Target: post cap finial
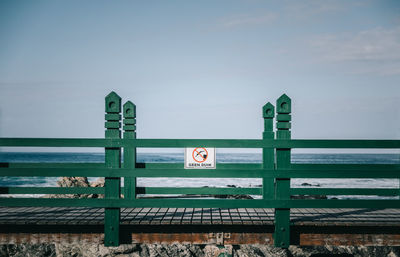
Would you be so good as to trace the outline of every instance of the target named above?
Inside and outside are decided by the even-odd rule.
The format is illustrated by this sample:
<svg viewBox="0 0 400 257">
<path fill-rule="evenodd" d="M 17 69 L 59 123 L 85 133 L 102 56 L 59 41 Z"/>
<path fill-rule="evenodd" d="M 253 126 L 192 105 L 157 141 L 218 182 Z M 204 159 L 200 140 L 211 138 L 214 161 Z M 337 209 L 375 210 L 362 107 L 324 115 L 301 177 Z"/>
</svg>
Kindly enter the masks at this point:
<svg viewBox="0 0 400 257">
<path fill-rule="evenodd" d="M 263 117 L 266 118 L 274 118 L 275 114 L 275 107 L 269 102 L 263 106 Z"/>
<path fill-rule="evenodd" d="M 120 113 L 121 111 L 121 98 L 118 94 L 113 91 L 105 97 L 105 109 L 107 113 Z"/>
<path fill-rule="evenodd" d="M 123 106 L 123 114 L 124 118 L 136 118 L 136 106 L 131 101 L 127 101 Z"/>
<path fill-rule="evenodd" d="M 286 114 L 292 113 L 291 112 L 291 99 L 285 94 L 282 95 L 282 96 L 278 98 L 276 106 L 277 106 L 277 113 Z"/>
</svg>

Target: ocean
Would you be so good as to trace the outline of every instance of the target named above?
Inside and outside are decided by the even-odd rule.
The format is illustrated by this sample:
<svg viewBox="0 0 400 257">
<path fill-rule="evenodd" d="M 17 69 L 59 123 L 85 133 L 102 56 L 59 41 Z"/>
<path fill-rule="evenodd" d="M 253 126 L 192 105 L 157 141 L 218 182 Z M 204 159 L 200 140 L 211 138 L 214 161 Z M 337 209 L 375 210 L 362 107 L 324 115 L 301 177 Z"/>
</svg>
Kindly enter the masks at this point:
<svg viewBox="0 0 400 257">
<path fill-rule="evenodd" d="M 400 164 L 400 154 L 292 154 L 291 158 L 292 163 L 303 164 Z M 226 178 L 220 179 L 200 178 L 138 178 L 137 182 L 139 187 L 200 187 L 204 186 L 215 187 L 225 187 L 229 185 L 234 185 L 240 187 L 258 187 L 262 184 L 261 179 L 247 178 Z M 48 163 L 55 163 L 59 162 L 72 163 L 84 163 L 88 162 L 99 163 L 104 162 L 104 153 L 36 153 L 14 152 L 0 152 L 0 162 L 10 162 L 27 163 L 31 162 Z M 291 179 L 291 187 L 308 187 L 331 188 L 399 188 L 399 179 Z M 0 177 L 0 187 L 35 186 L 39 187 L 48 186 L 56 186 L 57 178 L 48 177 L 44 178 L 38 177 Z M 152 163 L 182 163 L 183 167 L 184 153 L 138 153 L 137 162 Z M 217 153 L 217 163 L 262 163 L 262 157 L 260 153 Z M 89 178 L 89 181 L 93 181 L 98 178 Z M 347 196 L 349 198 L 356 196 Z M 374 196 L 367 196 L 370 198 Z"/>
</svg>

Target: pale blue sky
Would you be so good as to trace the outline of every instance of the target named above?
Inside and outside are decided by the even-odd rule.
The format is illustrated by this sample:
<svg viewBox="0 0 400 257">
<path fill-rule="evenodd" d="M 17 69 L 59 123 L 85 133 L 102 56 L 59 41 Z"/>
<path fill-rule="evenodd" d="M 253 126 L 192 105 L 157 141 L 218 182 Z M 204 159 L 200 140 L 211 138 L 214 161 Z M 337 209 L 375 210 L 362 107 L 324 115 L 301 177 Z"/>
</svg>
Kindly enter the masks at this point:
<svg viewBox="0 0 400 257">
<path fill-rule="evenodd" d="M 260 138 L 263 130 L 261 108 L 268 101 L 274 102 L 284 92 L 293 99 L 293 138 L 315 138 L 400 139 L 400 3 L 395 1 L 172 1 L 12 1 L 2 0 L 0 4 L 0 137 L 104 137 L 104 97 L 113 89 L 126 101 L 131 99 L 137 106 L 137 130 L 139 138 Z"/>
</svg>

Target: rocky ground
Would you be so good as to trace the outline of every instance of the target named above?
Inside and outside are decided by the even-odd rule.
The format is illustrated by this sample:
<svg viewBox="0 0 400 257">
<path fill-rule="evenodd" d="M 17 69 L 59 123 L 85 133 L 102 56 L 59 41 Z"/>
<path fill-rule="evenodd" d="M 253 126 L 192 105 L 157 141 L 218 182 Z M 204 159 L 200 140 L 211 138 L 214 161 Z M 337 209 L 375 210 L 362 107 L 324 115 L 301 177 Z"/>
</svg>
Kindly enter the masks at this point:
<svg viewBox="0 0 400 257">
<path fill-rule="evenodd" d="M 104 178 L 100 178 L 95 181 L 91 183 L 88 181 L 87 177 L 61 177 L 57 182 L 57 186 L 60 187 L 104 187 Z M 51 195 L 46 195 L 43 197 L 48 198 L 101 198 L 105 197 L 103 195 L 93 194 L 49 194 Z"/>
<path fill-rule="evenodd" d="M 15 245 L 0 245 L 0 256 L 31 257 L 51 256 L 64 257 L 70 256 L 81 257 L 104 257 L 108 256 L 125 257 L 146 257 L 195 256 L 213 257 L 222 256 L 244 257 L 263 256 L 294 257 L 321 257 L 325 256 L 346 257 L 354 256 L 385 257 L 395 257 L 400 256 L 400 247 L 354 247 L 350 246 L 332 247 L 302 247 L 292 246 L 288 249 L 282 249 L 264 245 L 251 245 L 229 246 L 203 245 L 181 244 L 138 244 L 122 245 L 118 247 L 106 247 L 96 244 L 21 244 Z"/>
</svg>

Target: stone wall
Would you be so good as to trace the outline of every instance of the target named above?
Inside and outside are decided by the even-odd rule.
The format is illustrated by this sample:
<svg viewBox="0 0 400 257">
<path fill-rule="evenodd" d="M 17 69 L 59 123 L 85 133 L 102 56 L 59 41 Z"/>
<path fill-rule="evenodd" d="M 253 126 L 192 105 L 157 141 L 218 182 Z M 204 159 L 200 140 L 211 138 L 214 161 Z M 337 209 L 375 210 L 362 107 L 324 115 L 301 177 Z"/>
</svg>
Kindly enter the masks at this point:
<svg viewBox="0 0 400 257">
<path fill-rule="evenodd" d="M 158 257 L 183 256 L 187 257 L 194 256 L 214 257 L 219 256 L 251 257 L 256 256 L 309 257 L 327 257 L 331 256 L 342 257 L 358 256 L 379 257 L 400 257 L 400 246 L 396 247 L 375 247 L 369 246 L 355 247 L 349 246 L 327 247 L 302 247 L 292 246 L 288 249 L 282 249 L 264 245 L 245 245 L 229 246 L 204 245 L 182 244 L 132 244 L 122 245 L 118 247 L 105 247 L 100 244 L 4 244 L 0 246 L 0 256 L 31 257 L 51 256 L 64 257 L 70 256 L 79 257 L 110 257 L 114 256 L 123 257 Z"/>
</svg>

